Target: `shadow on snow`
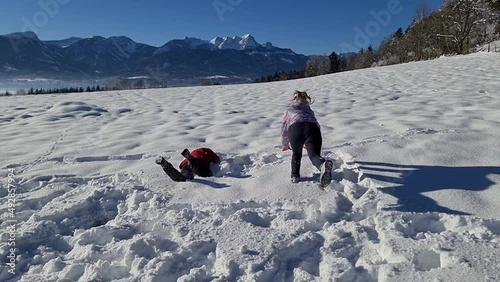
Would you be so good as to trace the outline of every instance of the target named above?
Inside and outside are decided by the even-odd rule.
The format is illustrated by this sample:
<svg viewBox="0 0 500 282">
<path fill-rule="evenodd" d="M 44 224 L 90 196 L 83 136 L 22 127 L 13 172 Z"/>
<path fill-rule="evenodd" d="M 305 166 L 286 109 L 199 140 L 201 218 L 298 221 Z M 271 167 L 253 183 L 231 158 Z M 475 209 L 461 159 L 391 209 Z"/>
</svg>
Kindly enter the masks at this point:
<svg viewBox="0 0 500 282">
<path fill-rule="evenodd" d="M 357 162 L 364 173 L 363 176 L 373 179 L 393 184 L 390 188 L 383 188 L 379 190 L 398 199 L 398 205 L 387 209 L 408 212 L 435 212 L 462 215 L 471 215 L 468 213 L 451 209 L 439 205 L 436 201 L 424 195 L 422 193 L 445 190 L 483 191 L 497 184 L 486 177 L 494 173 L 500 175 L 500 167 L 490 166 L 480 167 L 456 167 L 413 165 L 405 165 L 385 163 L 369 162 Z"/>
<path fill-rule="evenodd" d="M 218 183 L 204 179 L 199 178 L 195 178 L 195 179 L 189 181 L 196 183 L 206 185 L 211 187 L 215 189 L 220 189 L 229 188 L 230 186 L 226 184 L 222 183 Z"/>
</svg>

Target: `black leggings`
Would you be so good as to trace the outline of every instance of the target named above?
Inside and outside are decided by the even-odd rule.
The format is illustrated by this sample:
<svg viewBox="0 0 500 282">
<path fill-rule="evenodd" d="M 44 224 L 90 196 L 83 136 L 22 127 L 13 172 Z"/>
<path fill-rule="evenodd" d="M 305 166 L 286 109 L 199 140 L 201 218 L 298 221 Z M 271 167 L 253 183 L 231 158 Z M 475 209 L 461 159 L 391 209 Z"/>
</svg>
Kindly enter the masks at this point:
<svg viewBox="0 0 500 282">
<path fill-rule="evenodd" d="M 303 146 L 305 145 L 310 159 L 314 166 L 319 169 L 326 160 L 321 156 L 322 138 L 320 128 L 316 123 L 310 122 L 301 122 L 293 124 L 289 127 L 288 134 L 293 154 L 291 168 L 292 166 L 291 177 L 300 177 L 300 169 Z"/>
</svg>

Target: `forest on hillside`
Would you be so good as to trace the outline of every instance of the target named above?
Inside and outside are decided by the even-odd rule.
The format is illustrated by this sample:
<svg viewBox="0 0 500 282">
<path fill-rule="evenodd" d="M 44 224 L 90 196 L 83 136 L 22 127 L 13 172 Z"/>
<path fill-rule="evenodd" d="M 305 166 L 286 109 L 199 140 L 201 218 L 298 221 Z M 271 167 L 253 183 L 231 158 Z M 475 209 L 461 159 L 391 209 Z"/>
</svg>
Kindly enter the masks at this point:
<svg viewBox="0 0 500 282">
<path fill-rule="evenodd" d="M 345 53 L 341 54 L 333 52 L 329 55 L 314 55 L 310 57 L 303 70 L 279 72 L 258 78 L 254 82 L 268 82 L 302 78 L 377 66 L 391 65 L 437 58 L 446 55 L 468 54 L 475 48 L 500 39 L 500 0 L 443 0 L 442 7 L 433 12 L 424 2 L 417 7 L 413 21 L 405 30 L 401 27 L 383 41 L 377 49 L 372 46 L 360 49 L 358 53 Z"/>
</svg>

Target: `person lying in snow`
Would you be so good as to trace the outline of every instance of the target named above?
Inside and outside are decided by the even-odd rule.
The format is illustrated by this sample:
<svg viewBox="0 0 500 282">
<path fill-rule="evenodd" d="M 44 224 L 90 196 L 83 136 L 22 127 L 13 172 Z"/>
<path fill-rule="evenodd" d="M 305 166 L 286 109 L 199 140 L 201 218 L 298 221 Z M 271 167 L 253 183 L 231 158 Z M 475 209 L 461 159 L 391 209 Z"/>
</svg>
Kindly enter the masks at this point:
<svg viewBox="0 0 500 282">
<path fill-rule="evenodd" d="M 291 179 L 292 183 L 298 183 L 300 180 L 300 170 L 303 146 L 307 149 L 309 158 L 313 165 L 321 171 L 320 184 L 323 188 L 330 184 L 332 178 L 331 173 L 334 163 L 330 160 L 326 160 L 321 156 L 322 138 L 320 127 L 310 106 L 312 99 L 306 92 L 295 91 L 291 105 L 288 108 L 284 116 L 281 132 L 283 151 L 289 150 L 291 146 L 292 153 L 291 174 Z"/>
<path fill-rule="evenodd" d="M 194 175 L 197 175 L 201 177 L 209 177 L 214 176 L 209 166 L 213 163 L 220 163 L 220 159 L 211 149 L 207 148 L 199 148 L 191 152 L 187 149 L 183 150 L 182 155 L 186 158 L 180 163 L 179 167 L 181 171 L 180 172 L 174 168 L 172 164 L 167 161 L 160 155 L 156 160 L 157 165 L 161 165 L 164 171 L 173 181 L 178 182 L 183 182 L 194 179 Z"/>
</svg>

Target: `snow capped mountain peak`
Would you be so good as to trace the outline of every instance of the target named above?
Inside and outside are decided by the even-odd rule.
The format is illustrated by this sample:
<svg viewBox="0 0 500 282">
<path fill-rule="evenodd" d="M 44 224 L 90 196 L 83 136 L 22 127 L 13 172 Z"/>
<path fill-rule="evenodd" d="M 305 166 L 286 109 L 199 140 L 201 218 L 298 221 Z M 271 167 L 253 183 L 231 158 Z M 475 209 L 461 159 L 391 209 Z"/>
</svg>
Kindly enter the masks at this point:
<svg viewBox="0 0 500 282">
<path fill-rule="evenodd" d="M 216 37 L 209 42 L 214 45 L 218 49 L 235 49 L 239 50 L 241 48 L 240 47 L 236 42 L 236 37 L 230 38 L 232 37 Z"/>
<path fill-rule="evenodd" d="M 256 41 L 252 35 L 248 34 L 247 34 L 242 37 L 237 36 L 231 37 L 217 37 L 211 40 L 210 43 L 214 45 L 219 49 L 224 49 L 245 50 L 254 49 L 260 46 L 260 44 Z"/>
<path fill-rule="evenodd" d="M 264 45 L 259 44 L 251 34 L 245 34 L 244 36 L 222 37 L 216 37 L 209 41 L 187 36 L 182 39 L 171 40 L 163 46 L 158 49 L 155 53 L 156 54 L 162 53 L 168 51 L 178 48 L 185 48 L 196 49 L 200 48 L 214 50 L 248 50 L 252 50 L 256 49 L 260 47 L 264 47 L 268 49 L 271 49 L 275 47 L 270 43 L 267 43 Z"/>
<path fill-rule="evenodd" d="M 303 68 L 307 60 L 306 56 L 295 53 L 291 50 L 274 47 L 271 43 L 259 44 L 251 34 L 228 37 L 216 37 L 210 41 L 192 37 L 182 37 L 178 39 L 171 40 L 160 47 L 139 43 L 125 36 L 95 36 L 83 38 L 74 37 L 60 40 L 41 40 L 32 32 L 0 35 L 0 73 L 7 73 L 1 66 L 6 66 L 18 69 L 20 73 L 30 74 L 35 72 L 48 73 L 56 75 L 65 74 L 101 76 L 130 74 L 130 76 L 142 75 L 152 68 L 167 75 L 173 74 L 178 77 L 188 77 L 196 75 L 195 80 L 199 77 L 212 77 L 216 75 L 233 76 L 235 81 L 243 77 L 252 77 L 272 73 L 279 69 L 284 71 Z M 19 50 L 15 50 L 16 45 Z"/>
<path fill-rule="evenodd" d="M 220 37 L 217 37 L 215 38 L 210 41 L 210 44 L 212 44 L 216 46 L 217 47 L 219 47 L 224 41 L 224 39 Z"/>
<path fill-rule="evenodd" d="M 243 36 L 241 41 L 240 42 L 241 46 L 242 44 L 243 49 L 254 49 L 256 48 L 261 44 L 257 43 L 257 42 L 252 35 L 248 34 L 247 34 Z"/>
</svg>

